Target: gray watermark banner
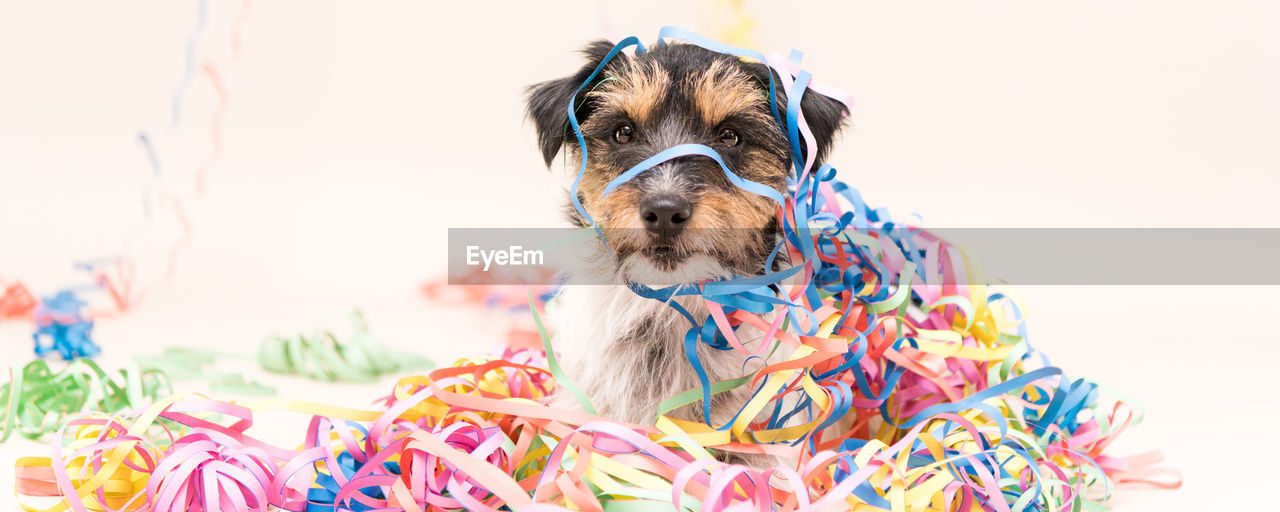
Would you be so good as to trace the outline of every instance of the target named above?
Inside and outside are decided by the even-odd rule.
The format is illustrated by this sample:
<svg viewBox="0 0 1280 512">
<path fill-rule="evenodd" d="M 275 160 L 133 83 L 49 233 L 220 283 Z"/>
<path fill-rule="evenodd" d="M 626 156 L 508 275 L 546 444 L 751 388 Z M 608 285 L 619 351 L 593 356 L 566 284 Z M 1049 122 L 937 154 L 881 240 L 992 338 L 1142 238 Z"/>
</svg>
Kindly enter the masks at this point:
<svg viewBox="0 0 1280 512">
<path fill-rule="evenodd" d="M 937 228 L 927 233 L 962 249 L 969 261 L 978 265 L 989 282 L 1032 285 L 1280 285 L 1280 228 Z M 714 261 L 717 248 L 737 248 L 744 244 L 761 243 L 758 230 L 690 230 L 680 234 L 673 246 L 657 249 L 635 241 L 647 239 L 643 230 L 605 232 L 606 239 L 632 242 L 605 249 L 593 229 L 549 228 L 450 228 L 448 232 L 448 284 L 556 284 L 567 274 L 599 274 L 599 270 L 622 257 L 644 258 L 667 251 L 680 255 L 678 259 L 702 253 Z M 619 284 L 602 276 L 595 281 L 576 281 L 581 284 Z M 906 231 L 894 231 L 893 238 L 907 237 Z M 867 236 L 849 228 L 845 233 L 855 236 Z"/>
</svg>

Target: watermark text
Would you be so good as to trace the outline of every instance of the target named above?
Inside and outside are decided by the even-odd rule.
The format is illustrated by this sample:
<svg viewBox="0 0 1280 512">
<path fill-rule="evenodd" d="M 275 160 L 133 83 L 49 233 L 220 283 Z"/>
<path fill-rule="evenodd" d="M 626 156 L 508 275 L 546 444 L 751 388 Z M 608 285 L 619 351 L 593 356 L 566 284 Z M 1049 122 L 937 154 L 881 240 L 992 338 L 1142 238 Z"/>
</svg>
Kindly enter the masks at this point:
<svg viewBox="0 0 1280 512">
<path fill-rule="evenodd" d="M 491 265 L 505 266 L 542 265 L 544 258 L 542 251 L 526 249 L 518 245 L 514 245 L 504 248 L 487 251 L 475 245 L 467 245 L 466 250 L 466 265 L 471 266 L 483 265 L 483 271 L 489 272 Z"/>
</svg>

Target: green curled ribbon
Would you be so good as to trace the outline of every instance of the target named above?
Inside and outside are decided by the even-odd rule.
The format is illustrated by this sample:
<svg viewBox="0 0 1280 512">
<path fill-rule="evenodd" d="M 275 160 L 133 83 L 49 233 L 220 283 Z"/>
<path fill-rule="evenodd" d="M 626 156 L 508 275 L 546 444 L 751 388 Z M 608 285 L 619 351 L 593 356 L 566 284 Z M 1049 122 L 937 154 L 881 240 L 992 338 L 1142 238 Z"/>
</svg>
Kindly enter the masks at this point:
<svg viewBox="0 0 1280 512">
<path fill-rule="evenodd" d="M 264 340 L 259 347 L 258 359 L 261 366 L 266 370 L 277 373 L 302 375 L 315 380 L 330 381 L 372 382 L 381 376 L 393 372 L 434 368 L 435 364 L 428 359 L 409 353 L 388 351 L 379 341 L 370 334 L 365 319 L 358 310 L 349 315 L 355 332 L 345 340 L 328 330 L 319 330 L 311 336 L 299 335 L 288 337 L 273 336 Z"/>
<path fill-rule="evenodd" d="M 82 358 L 73 360 L 56 373 L 44 360 L 35 360 L 24 365 L 16 363 L 9 368 L 10 381 L 0 386 L 0 402 L 4 407 L 0 412 L 0 442 L 6 441 L 13 433 L 35 441 L 45 434 L 56 431 L 69 415 L 92 411 L 112 413 L 144 406 L 173 392 L 168 378 L 163 371 L 140 368 L 135 362 L 111 375 L 91 360 Z"/>
<path fill-rule="evenodd" d="M 135 359 L 143 368 L 161 371 L 173 382 L 195 380 L 206 381 L 213 392 L 257 396 L 270 396 L 276 394 L 276 389 L 272 386 L 248 379 L 240 372 L 214 372 L 207 368 L 219 358 L 252 359 L 253 355 L 220 352 L 180 347 L 168 347 L 160 354 L 143 354 L 135 355 Z"/>
</svg>

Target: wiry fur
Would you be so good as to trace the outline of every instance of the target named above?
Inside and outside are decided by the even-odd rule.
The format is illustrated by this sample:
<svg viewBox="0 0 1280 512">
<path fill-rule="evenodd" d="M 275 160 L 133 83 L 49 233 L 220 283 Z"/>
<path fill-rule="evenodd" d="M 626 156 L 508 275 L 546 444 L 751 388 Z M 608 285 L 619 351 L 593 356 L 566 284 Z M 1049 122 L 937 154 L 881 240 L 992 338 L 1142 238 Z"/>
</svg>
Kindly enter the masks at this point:
<svg viewBox="0 0 1280 512">
<path fill-rule="evenodd" d="M 655 422 L 659 403 L 667 398 L 701 385 L 686 355 L 683 341 L 690 324 L 664 302 L 641 297 L 622 285 L 600 285 L 603 279 L 618 279 L 619 271 L 603 256 L 573 276 L 560 296 L 560 306 L 552 319 L 556 329 L 556 345 L 566 372 L 584 392 L 601 416 L 628 423 L 646 425 Z M 722 351 L 698 342 L 697 354 L 711 383 L 751 375 L 764 366 L 782 361 L 787 354 L 780 350 L 763 358 L 748 361 L 746 355 L 734 350 Z M 751 398 L 751 387 L 744 386 L 712 396 L 711 421 L 717 425 L 725 424 Z M 694 277 L 722 270 L 716 262 L 704 257 L 692 259 L 683 266 Z M 703 421 L 701 400 L 666 413 L 671 417 L 694 421 Z M 722 460 L 765 467 L 778 463 L 773 457 L 722 454 Z M 703 300 L 696 296 L 683 296 L 675 300 L 697 318 L 706 318 L 708 311 Z M 764 333 L 748 327 L 737 329 L 739 339 L 749 350 L 758 347 Z M 632 274 L 642 274 L 651 270 L 641 258 L 632 258 L 626 265 Z M 577 407 L 576 398 L 562 391 L 554 400 L 558 407 Z"/>
<path fill-rule="evenodd" d="M 772 201 L 734 187 L 714 161 L 701 157 L 675 159 L 649 169 L 604 197 L 605 186 L 628 168 L 659 151 L 685 142 L 711 146 L 739 176 L 786 193 L 785 180 L 791 164 L 786 137 L 771 114 L 767 93 L 770 69 L 684 43 L 659 46 L 643 56 L 619 56 L 577 96 L 574 106 L 586 143 L 583 149 L 569 129 L 566 110 L 573 94 L 613 46 L 600 40 L 585 49 L 586 65 L 570 76 L 531 87 L 527 113 L 536 125 L 541 152 L 549 165 L 563 146 L 574 161 L 587 154 L 587 170 L 579 186 L 579 199 L 609 241 L 575 269 L 559 298 L 561 306 L 554 319 L 557 347 L 569 377 L 583 390 L 602 416 L 630 423 L 651 424 L 661 401 L 700 384 L 684 350 L 684 338 L 690 324 L 666 303 L 639 296 L 625 286 L 628 281 L 660 286 L 766 273 L 766 258 L 781 238 Z M 639 213 L 643 199 L 658 194 L 676 194 L 693 203 L 687 229 L 675 240 L 657 239 L 644 228 Z M 717 350 L 698 342 L 696 351 L 711 382 L 739 378 L 786 357 L 785 351 L 750 360 L 742 352 Z M 816 139 L 816 160 L 822 162 L 845 113 L 842 104 L 816 94 L 806 94 L 800 105 Z M 710 420 L 718 425 L 727 422 L 745 403 L 753 389 L 745 386 L 712 397 Z M 697 319 L 706 319 L 708 312 L 701 296 L 685 296 L 674 299 Z M 680 419 L 703 420 L 700 401 L 668 413 Z M 751 350 L 764 335 L 760 331 L 741 326 L 736 335 Z M 620 144 L 611 136 L 622 123 L 635 127 L 634 141 Z M 741 134 L 741 144 L 724 144 L 718 137 L 727 127 Z M 574 208 L 566 209 L 573 224 L 589 225 Z M 785 92 L 778 89 L 778 106 L 785 116 Z M 556 399 L 567 407 L 577 403 L 564 393 Z"/>
<path fill-rule="evenodd" d="M 700 384 L 685 354 L 683 342 L 689 323 L 662 302 L 641 297 L 622 286 L 583 285 L 567 287 L 561 298 L 562 306 L 556 316 L 557 349 L 562 351 L 565 370 L 584 391 L 602 416 L 634 424 L 652 424 L 657 416 L 657 406 L 663 400 Z M 698 354 L 710 379 L 714 381 L 740 377 L 758 370 L 764 361 L 756 361 L 744 369 L 744 357 L 738 352 L 715 350 L 699 342 Z M 728 421 L 736 408 L 718 407 L 722 404 L 743 404 L 750 392 L 745 386 L 713 398 L 712 421 L 718 424 Z M 670 412 L 673 417 L 690 420 L 702 420 L 701 402 Z M 676 300 L 694 314 L 705 316 L 708 310 L 697 297 L 684 297 Z M 757 335 L 751 339 L 753 347 L 759 339 Z"/>
</svg>

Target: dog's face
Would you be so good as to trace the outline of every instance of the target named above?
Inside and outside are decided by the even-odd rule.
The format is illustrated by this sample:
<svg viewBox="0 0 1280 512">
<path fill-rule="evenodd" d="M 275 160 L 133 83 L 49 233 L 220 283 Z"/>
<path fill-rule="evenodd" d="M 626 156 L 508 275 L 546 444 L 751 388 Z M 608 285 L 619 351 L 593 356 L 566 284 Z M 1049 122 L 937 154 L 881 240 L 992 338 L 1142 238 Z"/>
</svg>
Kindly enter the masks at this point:
<svg viewBox="0 0 1280 512">
<path fill-rule="evenodd" d="M 768 96 L 769 68 L 687 44 L 668 44 L 636 57 L 617 56 L 579 95 L 575 110 L 586 144 L 587 166 L 577 192 L 584 209 L 604 231 L 620 273 L 632 281 L 667 284 L 720 277 L 758 275 L 766 271 L 763 264 L 777 242 L 776 202 L 735 187 L 714 160 L 700 155 L 675 158 L 643 172 L 603 197 L 606 185 L 631 167 L 670 147 L 690 143 L 706 145 L 717 151 L 729 169 L 744 179 L 765 185 L 785 195 L 791 164 L 788 140 L 772 114 Z M 586 48 L 587 64 L 573 76 L 538 84 L 530 89 L 528 110 L 537 127 L 543 154 L 549 166 L 561 147 L 568 146 L 573 160 L 583 157 L 565 112 L 571 97 L 613 46 L 602 40 Z M 801 108 L 816 140 L 818 162 L 825 154 L 845 112 L 842 104 L 816 94 L 805 94 Z M 785 95 L 778 87 L 779 111 L 785 116 Z M 586 225 L 575 209 L 568 208 L 575 223 Z"/>
</svg>

